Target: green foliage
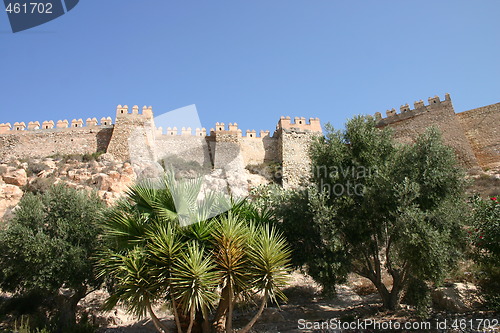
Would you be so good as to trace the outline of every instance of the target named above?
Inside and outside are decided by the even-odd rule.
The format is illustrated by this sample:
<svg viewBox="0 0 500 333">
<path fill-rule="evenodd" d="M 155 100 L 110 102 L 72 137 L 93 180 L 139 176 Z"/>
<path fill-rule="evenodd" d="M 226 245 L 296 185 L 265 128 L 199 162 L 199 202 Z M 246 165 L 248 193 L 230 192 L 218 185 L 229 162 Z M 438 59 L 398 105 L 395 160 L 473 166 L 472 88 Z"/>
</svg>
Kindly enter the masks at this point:
<svg viewBox="0 0 500 333">
<path fill-rule="evenodd" d="M 421 318 L 427 318 L 430 312 L 432 301 L 429 288 L 427 284 L 423 281 L 419 279 L 411 278 L 408 285 L 404 298 L 405 303 L 411 305 L 415 306 L 417 316 Z"/>
<path fill-rule="evenodd" d="M 80 162 L 84 162 L 97 161 L 101 155 L 102 155 L 106 152 L 99 151 L 97 152 L 92 153 L 76 154 L 57 154 L 50 156 L 49 157 L 55 160 L 59 161 L 63 163 L 67 163 L 68 161 L 72 160 Z"/>
<path fill-rule="evenodd" d="M 14 326 L 14 333 L 50 333 L 50 331 L 49 330 L 45 328 L 41 329 L 37 328 L 36 329 L 32 329 L 30 325 L 29 319 L 25 317 L 21 317 L 21 319 L 18 327 L 17 320 Z"/>
<path fill-rule="evenodd" d="M 292 211 L 281 213 L 285 235 L 296 251 L 302 252 L 295 263 L 304 263 L 307 270 L 317 281 L 328 288 L 345 279 L 348 272 L 354 272 L 371 280 L 379 292 L 387 308 L 396 308 L 411 279 L 439 283 L 454 265 L 463 247 L 462 218 L 459 213 L 463 211 L 464 174 L 457 165 L 453 152 L 443 144 L 437 130 L 430 128 L 411 145 L 399 145 L 392 140 L 392 131 L 377 129 L 373 118 L 360 116 L 349 120 L 344 131 L 334 130 L 330 125 L 326 125 L 326 136 L 313 142 L 310 153 L 313 165 L 312 176 L 315 187 L 308 190 L 307 194 L 293 193 L 285 206 Z M 384 270 L 393 277 L 393 287 L 389 291 L 381 281 Z"/>
<path fill-rule="evenodd" d="M 292 191 L 273 186 L 265 186 L 253 191 L 254 202 L 263 209 L 270 209 L 270 216 L 279 218 L 275 223 L 284 234 L 293 251 L 291 253 L 291 264 L 296 269 L 303 268 L 323 286 L 323 293 L 328 294 L 334 293 L 336 283 L 344 283 L 348 272 L 346 266 L 347 262 L 346 253 L 342 245 L 337 238 L 332 238 L 327 242 L 319 241 L 325 238 L 320 227 L 323 221 L 328 221 L 333 217 L 334 213 L 324 202 L 326 198 L 314 189 Z"/>
<path fill-rule="evenodd" d="M 176 299 L 183 310 L 187 313 L 199 311 L 213 305 L 217 299 L 217 295 L 215 291 L 218 284 L 220 273 L 215 270 L 215 263 L 204 253 L 204 249 L 194 242 L 187 244 L 186 248 L 175 262 L 172 271 L 171 286 L 176 295 Z"/>
<path fill-rule="evenodd" d="M 496 310 L 500 310 L 500 211 L 500 204 L 498 198 L 493 197 L 488 200 L 482 200 L 479 196 L 475 196 L 471 199 L 472 211 L 472 221 L 470 229 L 468 231 L 469 237 L 473 250 L 473 257 L 478 265 L 480 270 L 478 276 L 481 287 L 485 294 L 489 306 Z"/>
<path fill-rule="evenodd" d="M 0 285 L 3 290 L 14 292 L 55 292 L 63 285 L 70 288 L 78 288 L 83 284 L 94 283 L 92 272 L 92 263 L 88 260 L 97 245 L 97 237 L 99 230 L 97 224 L 99 211 L 103 208 L 102 202 L 94 195 L 61 186 L 55 186 L 49 191 L 41 195 L 27 193 L 20 202 L 14 217 L 9 221 L 8 228 L 0 233 L 0 246 L 3 250 L 0 256 Z"/>
<path fill-rule="evenodd" d="M 245 202 L 230 203 L 222 197 L 208 195 L 202 202 L 196 200 L 199 182 L 195 180 L 180 181 L 167 174 L 166 178 L 159 183 L 140 183 L 128 191 L 128 200 L 118 203 L 103 221 L 105 227 L 104 240 L 108 248 L 100 254 L 99 270 L 101 275 L 112 278 L 111 296 L 106 303 L 108 309 L 120 302 L 128 307 L 129 311 L 142 316 L 149 314 L 158 330 L 164 329 L 151 308 L 154 303 L 165 302 L 172 308 L 177 322 L 183 313 L 189 317 L 189 331 L 192 327 L 197 313 L 206 321 L 218 321 L 227 314 L 226 326 L 231 327 L 233 306 L 238 298 L 256 292 L 265 292 L 265 300 L 285 299 L 280 290 L 285 284 L 290 252 L 285 241 L 265 219 L 268 214 L 255 212 L 255 207 Z M 228 212 L 214 216 L 215 212 L 229 205 L 234 207 Z M 185 221 L 198 221 L 186 226 Z"/>
<path fill-rule="evenodd" d="M 54 301 L 57 297 L 59 289 L 64 287 L 73 291 L 72 303 L 83 297 L 88 287 L 96 287 L 99 283 L 93 272 L 93 263 L 91 259 L 98 246 L 98 236 L 100 232 L 98 225 L 100 211 L 104 208 L 103 204 L 96 195 L 68 188 L 60 185 L 51 187 L 47 192 L 40 194 L 25 193 L 13 218 L 9 222 L 6 229 L 0 231 L 0 286 L 3 290 L 15 293 L 19 295 L 30 295 L 35 294 Z"/>
</svg>

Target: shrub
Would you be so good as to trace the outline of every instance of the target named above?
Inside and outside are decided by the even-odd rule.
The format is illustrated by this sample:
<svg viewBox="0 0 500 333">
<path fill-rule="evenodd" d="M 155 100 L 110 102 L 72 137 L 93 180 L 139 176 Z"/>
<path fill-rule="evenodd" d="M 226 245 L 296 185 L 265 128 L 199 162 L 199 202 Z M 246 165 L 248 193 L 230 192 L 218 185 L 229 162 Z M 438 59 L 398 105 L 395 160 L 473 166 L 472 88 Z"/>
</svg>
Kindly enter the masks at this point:
<svg viewBox="0 0 500 333">
<path fill-rule="evenodd" d="M 479 267 L 478 276 L 480 286 L 484 293 L 488 306 L 496 310 L 500 310 L 500 203 L 497 197 L 493 197 L 488 200 L 481 199 L 478 195 L 471 198 L 472 212 L 472 222 L 468 232 L 473 251 L 472 255 Z"/>
<path fill-rule="evenodd" d="M 42 163 L 36 162 L 28 162 L 28 167 L 26 170 L 28 178 L 29 177 L 38 175 L 41 172 L 46 170 L 50 170 L 50 167 Z"/>
<path fill-rule="evenodd" d="M 75 322 L 75 314 L 78 301 L 86 295 L 88 289 L 96 287 L 100 284 L 94 275 L 92 259 L 99 244 L 100 229 L 98 225 L 99 214 L 105 206 L 96 195 L 58 185 L 51 187 L 48 191 L 36 194 L 26 193 L 21 200 L 13 218 L 9 221 L 6 229 L 0 231 L 0 286 L 3 290 L 19 295 L 38 294 L 49 302 L 59 318 L 59 328 L 70 328 Z M 60 294 L 61 287 L 69 292 Z"/>
<path fill-rule="evenodd" d="M 29 192 L 35 194 L 42 194 L 50 190 L 50 189 L 54 184 L 57 178 L 53 177 L 48 177 L 46 178 L 36 178 L 34 179 L 30 182 L 25 185 L 23 189 L 24 192 Z"/>
</svg>

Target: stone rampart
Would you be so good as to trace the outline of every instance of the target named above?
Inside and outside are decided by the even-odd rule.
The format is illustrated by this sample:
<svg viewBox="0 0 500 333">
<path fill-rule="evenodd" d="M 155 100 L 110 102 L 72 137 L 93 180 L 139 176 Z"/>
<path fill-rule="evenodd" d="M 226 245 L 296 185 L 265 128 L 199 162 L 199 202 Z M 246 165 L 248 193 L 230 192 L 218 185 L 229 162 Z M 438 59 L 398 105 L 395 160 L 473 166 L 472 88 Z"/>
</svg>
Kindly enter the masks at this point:
<svg viewBox="0 0 500 333">
<path fill-rule="evenodd" d="M 209 168 L 238 170 L 249 166 L 276 163 L 281 164 L 284 187 L 294 187 L 305 183 L 309 174 L 310 164 L 308 153 L 310 142 L 316 136 L 323 134 L 319 118 L 280 117 L 275 132 L 250 130 L 242 131 L 236 123 L 218 123 L 208 131 L 204 128 L 197 129 L 169 127 L 165 129 L 155 127 L 152 108 L 145 106 L 140 110 L 138 106 L 130 107 L 119 105 L 116 110 L 116 117 L 114 123 L 111 118 L 89 118 L 85 122 L 81 119 L 50 121 L 37 121 L 0 124 L 0 161 L 33 157 L 45 157 L 57 154 L 80 154 L 100 152 L 107 152 L 122 161 L 151 161 L 158 162 L 175 158 Z M 379 128 L 388 126 L 394 129 L 395 136 L 400 142 L 411 143 L 430 126 L 436 126 L 442 133 L 445 143 L 453 148 L 460 162 L 468 168 L 486 168 L 500 164 L 499 128 L 500 124 L 500 103 L 456 114 L 450 97 L 447 93 L 443 100 L 436 96 L 428 99 L 428 105 L 421 101 L 415 102 L 412 109 L 408 104 L 400 106 L 398 113 L 395 109 L 388 110 L 384 119 L 378 111 L 375 116 Z"/>
<path fill-rule="evenodd" d="M 8 123 L 4 123 L 0 124 L 0 161 L 7 161 L 11 159 L 20 159 L 32 157 L 45 157 L 57 154 L 88 154 L 107 151 L 108 146 L 113 132 L 112 120 L 109 118 L 102 118 L 99 125 L 96 118 L 88 119 L 84 125 L 83 119 L 73 119 L 70 123 L 66 120 L 52 121 L 43 121 L 40 125 L 39 121 L 28 122 L 28 126 L 23 122 L 16 122 L 13 126 Z"/>
<path fill-rule="evenodd" d="M 457 114 L 458 119 L 471 145 L 475 155 L 482 168 L 486 169 L 500 166 L 500 103 L 499 103 L 462 112 Z"/>
<path fill-rule="evenodd" d="M 388 126 L 394 129 L 395 138 L 399 141 L 405 143 L 411 143 L 430 126 L 436 126 L 442 134 L 443 139 L 446 144 L 453 148 L 460 163 L 467 168 L 478 168 L 479 164 L 474 153 L 471 145 L 463 130 L 458 118 L 455 113 L 450 96 L 448 93 L 443 101 L 437 96 L 428 99 L 428 105 L 425 105 L 423 101 L 414 102 L 414 110 L 407 104 L 400 107 L 399 113 L 394 109 L 386 111 L 387 118 L 382 118 L 380 113 L 376 112 L 375 117 L 378 121 L 378 127 L 383 127 Z"/>
</svg>

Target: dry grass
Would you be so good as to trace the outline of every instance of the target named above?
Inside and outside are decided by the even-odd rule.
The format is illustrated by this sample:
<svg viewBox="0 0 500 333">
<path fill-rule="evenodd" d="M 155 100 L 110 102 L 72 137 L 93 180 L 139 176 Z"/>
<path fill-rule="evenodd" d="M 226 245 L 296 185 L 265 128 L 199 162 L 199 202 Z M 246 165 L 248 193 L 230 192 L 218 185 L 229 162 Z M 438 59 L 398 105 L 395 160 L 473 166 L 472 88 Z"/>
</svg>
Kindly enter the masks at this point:
<svg viewBox="0 0 500 333">
<path fill-rule="evenodd" d="M 467 190 L 470 194 L 477 193 L 482 197 L 485 198 L 500 196 L 500 179 L 493 175 L 489 175 L 484 173 L 474 178 L 471 184 Z"/>
</svg>

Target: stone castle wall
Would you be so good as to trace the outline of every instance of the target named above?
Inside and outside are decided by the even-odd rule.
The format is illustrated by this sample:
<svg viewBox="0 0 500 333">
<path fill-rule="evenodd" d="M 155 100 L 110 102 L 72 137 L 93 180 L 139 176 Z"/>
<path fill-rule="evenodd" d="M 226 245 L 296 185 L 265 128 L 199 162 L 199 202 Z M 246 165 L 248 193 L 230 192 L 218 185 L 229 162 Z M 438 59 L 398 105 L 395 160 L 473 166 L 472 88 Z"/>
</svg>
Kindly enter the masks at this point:
<svg viewBox="0 0 500 333">
<path fill-rule="evenodd" d="M 114 129 L 111 123 L 111 119 L 105 119 L 100 126 L 96 125 L 73 127 L 34 129 L 26 130 L 22 127 L 11 129 L 9 128 L 10 124 L 1 124 L 3 131 L 0 128 L 0 161 L 6 161 L 10 159 L 19 159 L 33 157 L 45 157 L 57 154 L 90 154 L 99 151 L 106 152 Z"/>
<path fill-rule="evenodd" d="M 464 120 L 460 120 L 462 116 L 455 113 L 450 96 L 447 93 L 444 100 L 436 96 L 428 99 L 428 106 L 422 100 L 415 102 L 413 109 L 407 104 L 400 107 L 399 113 L 394 109 L 386 111 L 386 118 L 382 118 L 380 113 L 375 114 L 379 127 L 389 126 L 395 130 L 395 138 L 401 142 L 407 143 L 411 143 L 430 126 L 435 126 L 441 131 L 443 139 L 449 146 L 453 148 L 459 161 L 464 166 L 469 169 L 474 168 L 484 167 L 483 160 L 478 160 L 477 156 L 483 154 L 479 151 L 485 147 L 484 141 L 480 144 L 475 145 L 470 141 L 470 137 L 464 129 Z M 473 111 L 472 114 L 476 114 L 476 111 L 472 110 L 467 112 Z M 497 152 L 496 160 L 499 157 Z M 496 139 L 498 145 L 498 135 Z"/>
<path fill-rule="evenodd" d="M 87 120 L 85 124 L 81 119 L 71 121 L 61 120 L 56 123 L 51 121 L 25 123 L 0 124 L 0 162 L 29 157 L 43 157 L 59 154 L 81 154 L 99 152 L 106 152 L 123 161 L 161 161 L 177 159 L 210 168 L 238 170 L 252 165 L 281 164 L 283 184 L 286 188 L 306 183 L 310 168 L 308 153 L 309 145 L 313 137 L 323 134 L 319 118 L 300 118 L 281 117 L 274 132 L 249 130 L 243 133 L 236 123 L 218 123 L 209 132 L 205 129 L 167 128 L 165 133 L 161 128 L 155 128 L 152 107 L 138 108 L 118 105 L 114 125 L 110 117 L 101 119 L 100 124 L 95 118 Z M 438 97 L 429 98 L 427 106 L 423 101 L 415 102 L 413 109 L 408 104 L 401 106 L 400 113 L 390 109 L 384 119 L 379 112 L 375 114 L 379 127 L 391 126 L 394 130 L 398 141 L 410 143 L 429 126 L 434 125 L 439 128 L 446 143 L 453 148 L 462 164 L 469 168 L 487 167 L 500 164 L 499 144 L 500 103 L 456 114 L 448 93 L 443 101 Z"/>
<path fill-rule="evenodd" d="M 458 119 L 464 131 L 466 136 L 470 143 L 477 159 L 482 168 L 486 169 L 500 165 L 500 103 L 490 105 L 463 112 L 457 114 Z"/>
</svg>

